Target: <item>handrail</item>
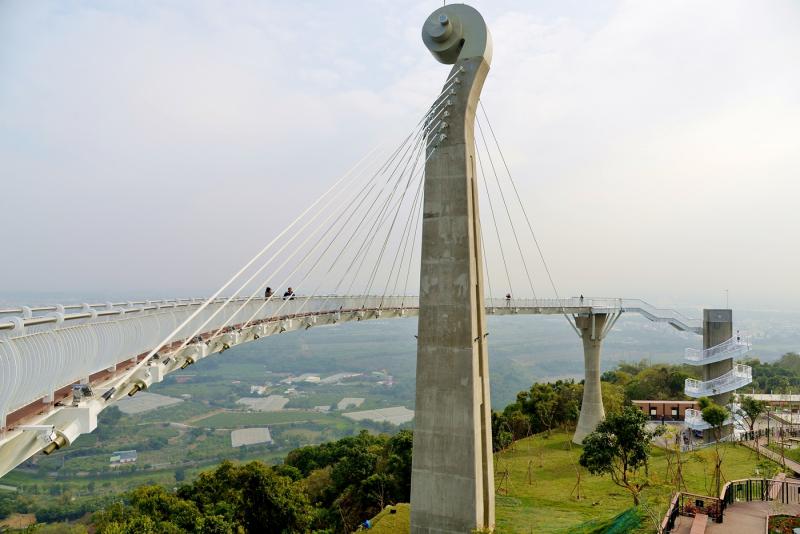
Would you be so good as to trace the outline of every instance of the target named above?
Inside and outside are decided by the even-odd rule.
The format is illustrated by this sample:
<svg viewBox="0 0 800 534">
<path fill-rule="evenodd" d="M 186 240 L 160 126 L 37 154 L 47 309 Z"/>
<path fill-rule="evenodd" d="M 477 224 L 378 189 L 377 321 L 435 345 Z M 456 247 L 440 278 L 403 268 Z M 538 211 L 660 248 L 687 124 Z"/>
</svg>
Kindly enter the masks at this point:
<svg viewBox="0 0 800 534">
<path fill-rule="evenodd" d="M 670 504 L 661 523 L 659 531 L 662 534 L 668 534 L 674 529 L 675 521 L 678 515 L 685 515 L 692 516 L 695 508 L 694 504 L 690 503 L 687 508 L 684 502 L 684 497 L 702 500 L 702 508 L 708 508 L 704 503 L 709 502 L 715 517 L 721 524 L 726 508 L 736 502 L 771 501 L 778 501 L 784 504 L 800 504 L 800 480 L 790 479 L 782 479 L 777 477 L 772 479 L 760 478 L 751 478 L 729 481 L 722 487 L 719 497 L 697 495 L 686 492 L 679 492 L 673 493 Z"/>
<path fill-rule="evenodd" d="M 749 336 L 736 335 L 721 343 L 712 347 L 705 349 L 701 349 L 689 348 L 685 349 L 685 359 L 691 361 L 706 361 L 712 359 L 723 359 L 734 358 L 745 354 L 751 350 L 752 345 Z"/>
<path fill-rule="evenodd" d="M 732 391 L 752 382 L 752 367 L 742 364 L 736 364 L 730 371 L 716 378 L 706 381 L 702 381 L 690 378 L 685 379 L 685 394 L 696 398 L 709 395 L 715 395 Z"/>
<path fill-rule="evenodd" d="M 49 305 L 0 309 L 0 331 L 12 330 L 18 326 L 33 326 L 98 317 L 120 316 L 124 314 L 145 312 L 169 308 L 201 306 L 205 299 L 201 298 L 178 298 L 174 299 L 98 303 L 90 304 Z M 629 312 L 640 313 L 652 321 L 667 322 L 678 329 L 702 333 L 702 326 L 698 326 L 700 321 L 688 317 L 675 310 L 657 308 L 640 299 L 633 299 L 598 297 L 570 297 L 557 299 L 491 298 L 484 299 L 487 309 L 496 310 L 507 308 L 523 309 L 560 310 L 567 313 L 598 313 Z M 335 296 L 321 295 L 313 298 L 336 299 L 358 298 L 369 299 L 373 296 Z M 416 303 L 418 296 L 398 296 L 385 297 L 388 298 L 403 298 Z M 244 302 L 248 297 L 233 298 L 231 302 Z M 225 302 L 225 297 L 220 297 L 214 302 Z M 75 313 L 66 313 L 71 310 L 80 310 Z"/>
<path fill-rule="evenodd" d="M 206 299 L 174 299 L 176 300 L 143 301 L 120 303 L 69 305 L 45 306 L 37 308 L 37 310 L 81 309 L 79 313 L 57 315 L 58 311 L 42 316 L 14 317 L 9 321 L 0 323 L 0 330 L 13 330 L 19 325 L 24 327 L 41 325 L 83 319 L 101 317 L 117 316 L 150 311 L 166 311 L 177 308 L 199 306 L 204 303 Z M 414 304 L 405 307 L 410 308 L 417 308 L 418 297 L 412 296 L 388 296 L 384 297 L 379 295 L 369 296 L 330 296 L 322 295 L 313 298 L 320 300 L 338 301 L 356 299 L 382 301 L 386 303 L 392 302 L 397 299 L 404 299 Z M 239 297 L 231 299 L 232 303 L 248 301 L 248 297 Z M 214 300 L 211 304 L 218 304 L 226 301 L 226 297 L 221 297 Z M 276 303 L 282 302 L 283 298 L 277 295 L 273 297 Z M 299 301 L 305 300 L 305 296 L 295 295 L 294 299 Z M 252 299 L 251 302 L 260 302 L 264 299 Z M 25 308 L 31 310 L 35 308 Z"/>
</svg>

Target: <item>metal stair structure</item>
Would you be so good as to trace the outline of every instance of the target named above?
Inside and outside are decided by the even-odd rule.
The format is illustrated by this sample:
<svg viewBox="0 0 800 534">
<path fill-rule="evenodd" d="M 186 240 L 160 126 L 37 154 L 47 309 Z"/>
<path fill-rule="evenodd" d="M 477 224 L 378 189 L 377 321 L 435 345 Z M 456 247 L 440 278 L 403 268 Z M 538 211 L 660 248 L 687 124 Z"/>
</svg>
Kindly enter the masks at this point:
<svg viewBox="0 0 800 534">
<path fill-rule="evenodd" d="M 749 336 L 746 337 L 737 335 L 722 343 L 707 349 L 686 348 L 685 353 L 685 360 L 692 365 L 701 365 L 713 363 L 729 359 L 741 358 L 751 350 L 752 346 Z"/>
<path fill-rule="evenodd" d="M 701 411 L 694 409 L 688 409 L 685 411 L 684 422 L 686 427 L 693 430 L 702 431 L 710 429 L 712 426 L 703 420 Z M 731 414 L 731 416 L 725 420 L 723 426 L 731 425 L 735 425 L 741 428 L 745 428 L 741 416 L 737 414 L 741 408 L 739 404 L 732 404 L 727 407 Z"/>
<path fill-rule="evenodd" d="M 741 418 L 737 413 L 739 407 L 734 402 L 734 392 L 752 382 L 752 368 L 746 364 L 735 363 L 735 359 L 740 358 L 749 352 L 751 348 L 750 338 L 742 336 L 737 330 L 734 334 L 732 309 L 705 309 L 703 319 L 703 349 L 695 349 L 689 348 L 685 350 L 685 362 L 700 367 L 702 379 L 686 378 L 684 391 L 687 396 L 694 398 L 708 397 L 714 403 L 728 407 L 730 415 L 723 424 L 724 431 L 721 439 L 728 439 L 744 427 Z M 712 427 L 704 421 L 700 410 L 691 409 L 686 411 L 684 419 L 684 426 L 693 431 L 703 432 L 707 444 L 716 437 L 704 432 Z"/>
<path fill-rule="evenodd" d="M 742 364 L 736 364 L 732 370 L 719 377 L 706 381 L 701 381 L 689 378 L 685 382 L 685 395 L 696 398 L 707 396 L 714 396 L 734 391 L 752 382 L 752 367 Z"/>
</svg>

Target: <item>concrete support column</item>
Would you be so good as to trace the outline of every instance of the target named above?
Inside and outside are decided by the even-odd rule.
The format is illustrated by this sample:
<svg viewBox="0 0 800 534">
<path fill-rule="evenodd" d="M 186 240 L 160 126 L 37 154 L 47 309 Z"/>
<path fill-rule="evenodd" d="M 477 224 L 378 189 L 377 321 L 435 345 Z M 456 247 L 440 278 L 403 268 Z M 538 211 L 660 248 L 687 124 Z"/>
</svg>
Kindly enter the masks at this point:
<svg viewBox="0 0 800 534">
<path fill-rule="evenodd" d="M 728 340 L 733 336 L 732 317 L 732 309 L 704 309 L 703 316 L 703 349 L 708 349 Z M 734 363 L 733 358 L 701 366 L 703 381 L 707 381 L 725 374 L 733 369 Z M 732 392 L 708 396 L 712 401 L 724 407 L 731 402 Z M 721 428 L 721 438 L 733 433 L 733 425 L 726 425 Z M 704 441 L 711 442 L 715 440 L 714 431 L 705 431 L 704 436 Z"/>
<path fill-rule="evenodd" d="M 732 309 L 704 309 L 703 316 L 703 348 L 708 349 L 726 341 L 733 337 Z M 701 366 L 702 368 L 703 382 L 719 377 L 732 370 L 734 365 L 733 358 Z M 732 392 L 710 396 L 714 402 L 724 406 L 730 402 Z"/>
<path fill-rule="evenodd" d="M 602 336 L 609 314 L 601 313 L 593 314 L 575 317 L 576 326 L 581 335 L 584 351 L 585 378 L 582 403 L 578 423 L 572 442 L 580 444 L 587 435 L 594 431 L 598 424 L 604 419 L 605 415 L 602 399 L 600 361 Z"/>
</svg>

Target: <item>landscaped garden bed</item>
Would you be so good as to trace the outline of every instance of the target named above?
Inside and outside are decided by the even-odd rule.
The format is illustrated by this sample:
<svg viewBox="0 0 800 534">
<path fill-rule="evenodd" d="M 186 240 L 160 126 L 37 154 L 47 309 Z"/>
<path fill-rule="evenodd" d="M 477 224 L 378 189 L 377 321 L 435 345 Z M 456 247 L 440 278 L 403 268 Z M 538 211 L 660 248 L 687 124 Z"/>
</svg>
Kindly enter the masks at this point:
<svg viewBox="0 0 800 534">
<path fill-rule="evenodd" d="M 793 529 L 800 527 L 800 517 L 788 515 L 771 515 L 768 519 L 769 522 L 768 527 L 768 534 L 793 534 Z"/>
</svg>

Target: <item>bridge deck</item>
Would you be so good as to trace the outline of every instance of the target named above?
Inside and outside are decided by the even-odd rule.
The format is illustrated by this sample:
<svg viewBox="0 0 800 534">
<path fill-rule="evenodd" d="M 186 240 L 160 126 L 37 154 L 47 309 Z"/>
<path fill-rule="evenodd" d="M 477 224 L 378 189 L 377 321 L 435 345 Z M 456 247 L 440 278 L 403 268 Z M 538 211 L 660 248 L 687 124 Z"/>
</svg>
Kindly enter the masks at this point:
<svg viewBox="0 0 800 534">
<path fill-rule="evenodd" d="M 200 299 L 116 304 L 27 307 L 0 310 L 0 380 L 13 386 L 0 388 L 0 450 L 7 449 L 13 441 L 15 454 L 0 456 L 0 476 L 43 447 L 40 434 L 18 429 L 23 424 L 51 424 L 71 434 L 69 440 L 95 428 L 97 413 L 114 400 L 160 381 L 168 374 L 209 355 L 242 343 L 289 331 L 352 321 L 417 316 L 417 297 L 297 297 L 293 299 L 232 299 L 226 307 L 224 298 L 210 303 L 204 310 Z M 654 321 L 666 322 L 679 330 L 700 332 L 690 319 L 670 310 L 659 310 L 637 299 L 487 299 L 487 314 L 496 315 L 562 314 L 574 316 L 602 313 L 636 312 Z M 71 401 L 72 384 L 89 383 L 94 390 L 94 396 L 77 407 L 62 405 Z M 159 353 L 145 359 L 157 347 Z"/>
</svg>

